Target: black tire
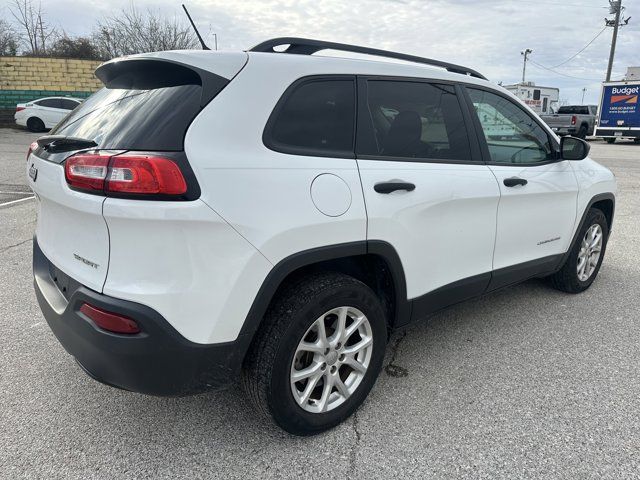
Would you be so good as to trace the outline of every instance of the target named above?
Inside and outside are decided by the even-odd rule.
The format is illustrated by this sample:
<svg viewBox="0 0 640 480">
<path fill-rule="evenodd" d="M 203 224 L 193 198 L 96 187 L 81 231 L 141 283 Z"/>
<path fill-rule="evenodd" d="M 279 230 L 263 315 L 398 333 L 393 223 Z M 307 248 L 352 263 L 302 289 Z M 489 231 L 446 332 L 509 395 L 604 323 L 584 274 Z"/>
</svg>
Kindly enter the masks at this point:
<svg viewBox="0 0 640 480">
<path fill-rule="evenodd" d="M 569 255 L 562 268 L 556 273 L 550 277 L 551 283 L 556 289 L 570 293 L 579 293 L 589 288 L 597 276 L 605 254 L 609 232 L 608 225 L 606 217 L 602 211 L 595 208 L 590 209 L 569 253 Z M 579 280 L 577 269 L 578 265 L 578 257 L 581 247 L 582 241 L 588 229 L 598 223 L 602 230 L 603 235 L 601 252 L 595 269 L 586 281 Z"/>
<path fill-rule="evenodd" d="M 27 127 L 30 131 L 35 132 L 41 132 L 45 131 L 45 127 L 44 123 L 40 118 L 36 117 L 32 117 L 28 119 L 27 123 Z"/>
<path fill-rule="evenodd" d="M 605 139 L 608 144 L 612 144 L 615 143 L 616 139 L 617 138 L 607 138 Z"/>
<path fill-rule="evenodd" d="M 255 338 L 244 362 L 242 378 L 243 387 L 258 411 L 271 419 L 287 432 L 297 435 L 313 435 L 336 426 L 350 416 L 363 402 L 373 386 L 382 366 L 387 340 L 387 322 L 379 299 L 367 285 L 349 276 L 338 273 L 329 272 L 310 275 L 289 283 L 277 296 L 272 303 Z M 305 410 L 297 403 L 291 390 L 290 371 L 296 349 L 306 332 L 322 314 L 340 306 L 350 306 L 362 311 L 369 321 L 373 338 L 373 347 L 369 366 L 357 389 L 340 405 L 324 413 L 312 413 Z"/>
<path fill-rule="evenodd" d="M 639 144 L 640 144 L 640 138 L 635 138 L 634 141 L 634 143 Z"/>
<path fill-rule="evenodd" d="M 585 125 L 581 125 L 577 134 L 577 137 L 581 139 L 585 139 L 587 135 L 588 129 L 589 128 Z"/>
</svg>

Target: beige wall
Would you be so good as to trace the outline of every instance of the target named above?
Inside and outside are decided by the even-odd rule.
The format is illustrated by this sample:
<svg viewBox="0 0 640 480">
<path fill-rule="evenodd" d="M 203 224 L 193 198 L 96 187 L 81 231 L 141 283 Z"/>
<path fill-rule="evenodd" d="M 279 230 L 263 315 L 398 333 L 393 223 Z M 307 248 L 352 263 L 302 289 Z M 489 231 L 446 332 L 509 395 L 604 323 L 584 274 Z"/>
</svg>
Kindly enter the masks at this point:
<svg viewBox="0 0 640 480">
<path fill-rule="evenodd" d="M 0 90 L 28 90 L 49 91 L 92 92 L 98 90 L 101 86 L 100 82 L 93 73 L 101 61 L 68 59 L 25 57 L 0 57 Z"/>
</svg>

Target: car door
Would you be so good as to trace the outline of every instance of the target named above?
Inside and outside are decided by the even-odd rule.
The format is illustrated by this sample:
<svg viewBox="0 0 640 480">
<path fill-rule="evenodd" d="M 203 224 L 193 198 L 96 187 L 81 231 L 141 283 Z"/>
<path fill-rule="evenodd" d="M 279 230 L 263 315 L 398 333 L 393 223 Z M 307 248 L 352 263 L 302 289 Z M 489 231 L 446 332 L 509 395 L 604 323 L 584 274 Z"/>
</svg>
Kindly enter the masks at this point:
<svg viewBox="0 0 640 480">
<path fill-rule="evenodd" d="M 65 111 L 61 109 L 60 99 L 54 98 L 48 98 L 34 102 L 38 107 L 38 115 L 44 123 L 47 129 L 52 128 L 66 115 Z"/>
<path fill-rule="evenodd" d="M 481 160 L 477 139 L 468 133 L 471 125 L 470 113 L 464 103 L 459 101 L 460 89 L 453 85 L 416 79 L 360 78 L 358 92 L 357 158 L 368 216 L 367 240 L 389 242 L 395 249 L 404 268 L 408 298 L 414 300 L 412 317 L 416 318 L 439 307 L 483 292 L 489 281 L 495 237 L 497 208 L 500 192 L 493 174 Z"/>
<path fill-rule="evenodd" d="M 481 139 L 481 145 L 489 167 L 498 181 L 501 193 L 497 219 L 497 232 L 493 266 L 494 271 L 492 287 L 499 287 L 554 269 L 562 255 L 569 247 L 576 216 L 578 185 L 575 175 L 569 161 L 558 159 L 558 147 L 555 141 L 536 118 L 508 96 L 487 89 L 466 87 L 472 105 Z"/>
</svg>

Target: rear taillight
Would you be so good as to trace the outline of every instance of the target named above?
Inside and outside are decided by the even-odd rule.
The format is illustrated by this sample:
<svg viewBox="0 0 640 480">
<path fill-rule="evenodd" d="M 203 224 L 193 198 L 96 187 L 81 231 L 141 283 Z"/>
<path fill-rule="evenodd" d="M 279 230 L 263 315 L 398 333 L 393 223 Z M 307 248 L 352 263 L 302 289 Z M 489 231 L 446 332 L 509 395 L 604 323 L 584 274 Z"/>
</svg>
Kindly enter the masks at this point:
<svg viewBox="0 0 640 480">
<path fill-rule="evenodd" d="M 577 118 L 574 114 L 571 118 L 571 125 L 575 125 L 577 121 Z"/>
<path fill-rule="evenodd" d="M 22 111 L 23 109 L 24 111 L 26 107 L 22 106 L 17 106 L 16 109 L 16 113 Z"/>
<path fill-rule="evenodd" d="M 107 194 L 111 193 L 121 195 L 144 195 L 177 196 L 187 193 L 187 185 L 179 166 L 172 160 L 154 155 L 132 154 L 109 155 L 104 153 L 92 154 L 83 153 L 69 157 L 65 163 L 65 174 L 67 182 L 72 188 L 94 192 L 99 191 Z"/>
<path fill-rule="evenodd" d="M 100 328 L 112 332 L 122 334 L 135 334 L 141 331 L 137 323 L 132 319 L 128 317 L 101 309 L 85 303 L 80 307 L 80 312 L 87 316 L 90 319 Z"/>
<path fill-rule="evenodd" d="M 38 145 L 36 141 L 35 141 L 31 143 L 28 149 L 28 152 L 26 157 L 27 159 L 28 160 L 33 151 L 37 149 Z"/>
</svg>

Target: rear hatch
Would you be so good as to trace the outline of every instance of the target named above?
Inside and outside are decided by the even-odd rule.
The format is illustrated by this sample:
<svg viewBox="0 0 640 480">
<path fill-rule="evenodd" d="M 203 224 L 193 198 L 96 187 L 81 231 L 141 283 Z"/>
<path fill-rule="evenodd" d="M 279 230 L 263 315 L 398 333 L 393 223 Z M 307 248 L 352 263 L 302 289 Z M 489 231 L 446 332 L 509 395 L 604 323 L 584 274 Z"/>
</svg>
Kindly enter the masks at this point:
<svg viewBox="0 0 640 480">
<path fill-rule="evenodd" d="M 105 86 L 63 119 L 54 130 L 31 146 L 27 163 L 28 180 L 37 198 L 37 218 L 36 235 L 38 244 L 44 254 L 53 265 L 54 274 L 57 269 L 93 290 L 102 291 L 107 276 L 110 252 L 109 230 L 103 215 L 103 203 L 108 196 L 138 200 L 189 201 L 199 197 L 199 187 L 184 153 L 183 141 L 188 127 L 204 106 L 222 90 L 246 62 L 246 54 L 224 54 L 193 52 L 167 52 L 145 56 L 139 56 L 108 62 L 95 72 Z M 116 159 L 132 158 L 136 161 L 151 159 L 167 160 L 180 170 L 186 184 L 185 188 L 164 195 L 120 188 L 116 191 L 108 186 L 111 179 L 119 180 L 120 185 L 126 185 L 132 170 L 117 168 Z M 94 182 L 90 188 L 70 180 L 72 171 L 68 170 L 65 177 L 65 167 L 73 164 L 74 158 L 108 158 L 103 167 L 83 166 L 85 173 L 101 176 L 105 179 L 99 186 Z M 217 63 L 223 76 L 211 72 Z"/>
<path fill-rule="evenodd" d="M 556 114 L 550 115 L 543 115 L 542 118 L 547 125 L 553 128 L 560 128 L 569 127 L 573 124 L 571 123 L 572 119 L 572 115 Z"/>
</svg>

